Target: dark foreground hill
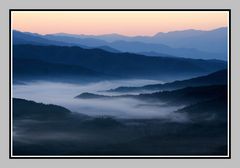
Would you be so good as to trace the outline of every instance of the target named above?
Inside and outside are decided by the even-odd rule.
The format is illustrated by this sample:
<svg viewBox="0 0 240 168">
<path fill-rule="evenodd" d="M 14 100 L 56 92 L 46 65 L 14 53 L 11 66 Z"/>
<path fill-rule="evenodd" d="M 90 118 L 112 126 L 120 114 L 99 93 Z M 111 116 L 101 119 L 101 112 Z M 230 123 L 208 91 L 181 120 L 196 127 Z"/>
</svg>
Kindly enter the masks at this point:
<svg viewBox="0 0 240 168">
<path fill-rule="evenodd" d="M 71 112 L 65 108 L 53 105 L 47 105 L 21 99 L 13 99 L 13 154 L 22 156 L 27 155 L 115 155 L 227 155 L 227 113 L 225 101 L 211 100 L 186 107 L 176 112 L 183 115 L 187 114 L 190 120 L 183 122 L 170 121 L 162 119 L 116 119 L 108 117 L 91 117 Z M 223 103 L 219 107 L 216 103 Z"/>
<path fill-rule="evenodd" d="M 23 62 L 30 59 L 38 60 L 50 63 L 58 64 L 62 64 L 74 66 L 79 66 L 93 71 L 98 73 L 116 77 L 117 78 L 141 78 L 150 79 L 173 80 L 180 79 L 213 72 L 222 69 L 226 68 L 226 61 L 211 60 L 189 59 L 184 58 L 164 57 L 149 57 L 141 55 L 128 53 L 113 53 L 109 52 L 99 49 L 85 49 L 78 47 L 45 46 L 23 45 L 14 45 L 13 50 L 13 59 L 21 59 L 22 65 L 26 65 L 28 64 Z M 28 75 L 29 71 L 22 71 L 21 74 Z"/>
<path fill-rule="evenodd" d="M 157 92 L 148 94 L 141 94 L 136 96 L 136 98 L 143 99 L 157 100 L 162 101 L 169 105 L 189 105 L 194 104 L 200 102 L 209 100 L 214 99 L 221 97 L 227 97 L 227 86 L 225 85 L 211 85 L 211 86 L 191 87 L 170 91 Z"/>
<path fill-rule="evenodd" d="M 33 101 L 30 101 L 22 99 L 14 98 L 13 101 L 14 112 L 13 113 L 13 118 L 14 120 L 21 119 L 34 119 L 39 120 L 58 119 L 63 118 L 68 116 L 70 112 L 69 110 L 60 106 L 49 104 L 51 105 L 46 105 L 41 103 L 37 103 Z"/>
</svg>

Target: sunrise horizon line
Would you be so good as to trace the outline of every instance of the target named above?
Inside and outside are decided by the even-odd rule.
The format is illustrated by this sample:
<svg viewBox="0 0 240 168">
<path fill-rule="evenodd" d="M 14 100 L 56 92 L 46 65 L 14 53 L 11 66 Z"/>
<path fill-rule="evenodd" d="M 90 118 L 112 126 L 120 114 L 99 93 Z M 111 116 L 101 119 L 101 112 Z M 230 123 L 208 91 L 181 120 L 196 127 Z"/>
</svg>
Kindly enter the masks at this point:
<svg viewBox="0 0 240 168">
<path fill-rule="evenodd" d="M 58 32 L 46 33 L 42 33 L 31 31 L 29 31 L 17 29 L 12 28 L 12 31 L 18 31 L 24 33 L 29 33 L 43 35 L 47 35 L 60 34 L 77 35 L 92 36 L 96 36 L 113 35 L 117 35 L 129 37 L 133 37 L 146 36 L 151 37 L 155 36 L 160 33 L 164 33 L 165 34 L 173 32 L 177 32 L 193 30 L 198 31 L 213 31 L 218 29 L 227 28 L 229 27 L 227 26 L 221 26 L 217 27 L 208 29 L 196 29 L 192 28 L 186 29 L 179 29 L 167 31 L 158 31 L 152 34 L 145 34 L 131 35 L 120 33 L 115 32 L 99 34 L 89 34 L 79 33 L 63 32 Z"/>
</svg>

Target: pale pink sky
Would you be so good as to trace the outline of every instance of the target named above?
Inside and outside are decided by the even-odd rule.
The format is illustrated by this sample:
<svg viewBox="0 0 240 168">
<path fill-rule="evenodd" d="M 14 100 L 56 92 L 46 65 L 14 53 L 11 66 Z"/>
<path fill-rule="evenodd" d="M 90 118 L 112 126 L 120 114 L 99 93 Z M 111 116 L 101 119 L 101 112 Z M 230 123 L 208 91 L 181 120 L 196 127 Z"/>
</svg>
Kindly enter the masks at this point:
<svg viewBox="0 0 240 168">
<path fill-rule="evenodd" d="M 153 35 L 159 32 L 166 32 L 170 31 L 191 29 L 206 30 L 216 29 L 215 28 L 228 26 L 228 12 L 220 11 L 187 11 L 185 12 L 179 11 L 112 11 L 12 11 L 12 28 L 17 30 L 44 34 L 57 33 L 61 32 L 75 34 L 83 34 L 94 35 L 116 33 L 130 36 L 141 35 Z"/>
</svg>

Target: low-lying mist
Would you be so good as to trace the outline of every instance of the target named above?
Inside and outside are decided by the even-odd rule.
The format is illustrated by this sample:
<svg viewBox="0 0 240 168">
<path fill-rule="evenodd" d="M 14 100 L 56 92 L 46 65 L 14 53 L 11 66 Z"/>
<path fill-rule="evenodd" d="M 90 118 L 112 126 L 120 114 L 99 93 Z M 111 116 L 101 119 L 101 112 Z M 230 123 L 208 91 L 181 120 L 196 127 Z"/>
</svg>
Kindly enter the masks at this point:
<svg viewBox="0 0 240 168">
<path fill-rule="evenodd" d="M 133 118 L 139 119 L 143 118 L 146 119 L 159 118 L 172 120 L 181 122 L 186 120 L 186 116 L 182 114 L 173 112 L 182 107 L 178 106 L 173 106 L 169 107 L 163 106 L 163 102 L 147 102 L 140 100 L 129 98 L 107 99 L 75 99 L 74 97 L 84 92 L 87 92 L 99 94 L 99 91 L 103 91 L 121 86 L 142 86 L 147 84 L 151 84 L 162 83 L 161 81 L 151 80 L 114 80 L 112 81 L 104 81 L 95 83 L 81 84 L 76 84 L 62 83 L 42 81 L 27 83 L 24 85 L 13 85 L 13 97 L 26 99 L 48 104 L 52 104 L 59 105 L 65 107 L 74 112 L 85 114 L 92 116 L 112 116 L 116 118 L 124 118 L 122 119 Z M 101 94 L 108 95 L 116 95 L 116 93 L 105 92 L 101 92 Z"/>
<path fill-rule="evenodd" d="M 162 81 L 136 80 L 114 81 L 105 81 L 94 83 L 74 84 L 43 81 L 34 82 L 23 84 L 13 85 L 13 97 L 36 101 L 15 100 L 13 111 L 16 117 L 13 120 L 13 155 L 20 155 L 103 155 L 204 155 L 226 155 L 227 149 L 227 125 L 225 121 L 226 107 L 224 104 L 225 99 L 221 99 L 217 101 L 204 102 L 193 106 L 182 106 L 164 103 L 156 99 L 148 99 L 144 97 L 137 99 L 133 96 L 123 97 L 73 98 L 85 92 L 104 95 L 113 95 L 111 92 L 101 92 L 107 90 L 121 86 L 140 86 L 148 84 L 160 83 Z M 72 111 L 73 113 L 63 108 L 52 107 L 34 102 L 40 102 L 47 104 L 53 104 L 65 107 Z M 216 119 L 210 119 L 214 114 Z M 52 111 L 54 115 L 49 115 Z M 223 119 L 218 119 L 221 115 Z"/>
</svg>

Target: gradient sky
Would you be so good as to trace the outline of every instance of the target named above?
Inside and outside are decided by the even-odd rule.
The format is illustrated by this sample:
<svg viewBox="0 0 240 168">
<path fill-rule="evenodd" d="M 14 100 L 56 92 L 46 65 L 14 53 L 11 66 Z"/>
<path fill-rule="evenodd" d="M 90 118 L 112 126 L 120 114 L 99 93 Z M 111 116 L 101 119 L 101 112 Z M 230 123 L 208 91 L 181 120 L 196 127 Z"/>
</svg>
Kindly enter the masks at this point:
<svg viewBox="0 0 240 168">
<path fill-rule="evenodd" d="M 211 12 L 207 11 L 188 11 L 184 12 L 180 11 L 143 11 L 145 12 L 139 11 L 51 11 L 14 11 L 12 14 L 12 28 L 21 31 L 33 32 L 43 34 L 59 33 L 61 32 L 75 34 L 83 34 L 94 35 L 116 33 L 129 36 L 142 35 L 153 35 L 159 32 L 166 32 L 178 30 L 194 29 L 205 30 L 210 30 L 215 28 L 228 26 L 228 12 L 216 11 Z"/>
</svg>

